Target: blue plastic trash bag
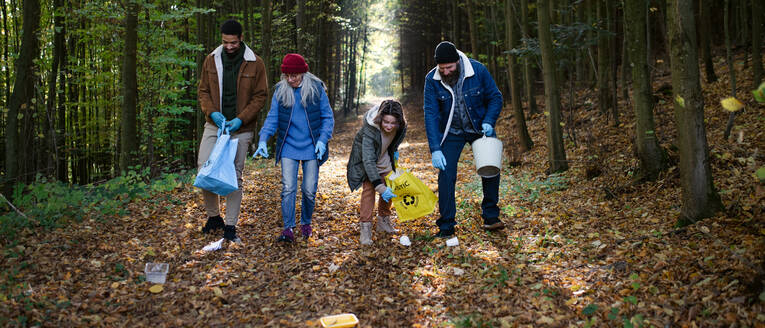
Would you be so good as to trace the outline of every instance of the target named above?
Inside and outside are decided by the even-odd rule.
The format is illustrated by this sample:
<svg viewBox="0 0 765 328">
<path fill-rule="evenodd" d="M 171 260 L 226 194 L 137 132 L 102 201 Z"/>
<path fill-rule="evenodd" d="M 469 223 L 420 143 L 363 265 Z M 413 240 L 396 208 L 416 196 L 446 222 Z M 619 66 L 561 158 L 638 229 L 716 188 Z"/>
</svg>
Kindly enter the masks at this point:
<svg viewBox="0 0 765 328">
<path fill-rule="evenodd" d="M 199 171 L 194 182 L 194 186 L 204 189 L 219 195 L 224 196 L 238 189 L 238 184 L 236 171 L 234 162 L 238 146 L 238 139 L 231 139 L 227 129 L 219 129 L 216 143 L 209 157 Z"/>
</svg>

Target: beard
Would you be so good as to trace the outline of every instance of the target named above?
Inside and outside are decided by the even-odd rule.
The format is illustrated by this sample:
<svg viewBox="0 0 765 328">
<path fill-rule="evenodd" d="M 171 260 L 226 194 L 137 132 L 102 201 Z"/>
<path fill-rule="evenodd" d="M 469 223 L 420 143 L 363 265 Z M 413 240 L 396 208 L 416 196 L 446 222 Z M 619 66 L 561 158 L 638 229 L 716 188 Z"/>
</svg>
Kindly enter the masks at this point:
<svg viewBox="0 0 765 328">
<path fill-rule="evenodd" d="M 460 76 L 461 68 L 459 64 L 460 63 L 458 63 L 455 70 L 453 71 L 448 75 L 442 75 L 442 80 L 446 83 L 451 86 L 455 85 Z"/>
</svg>

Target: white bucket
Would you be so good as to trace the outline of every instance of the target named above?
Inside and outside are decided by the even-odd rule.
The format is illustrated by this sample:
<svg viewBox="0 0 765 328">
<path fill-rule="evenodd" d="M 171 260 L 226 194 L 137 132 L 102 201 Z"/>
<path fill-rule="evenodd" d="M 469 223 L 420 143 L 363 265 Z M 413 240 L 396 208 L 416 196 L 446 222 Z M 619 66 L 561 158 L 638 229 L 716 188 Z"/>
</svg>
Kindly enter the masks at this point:
<svg viewBox="0 0 765 328">
<path fill-rule="evenodd" d="M 502 161 L 502 152 L 503 146 L 501 140 L 493 137 L 484 136 L 475 140 L 472 144 L 472 148 L 477 174 L 482 177 L 489 178 L 499 175 Z"/>
</svg>

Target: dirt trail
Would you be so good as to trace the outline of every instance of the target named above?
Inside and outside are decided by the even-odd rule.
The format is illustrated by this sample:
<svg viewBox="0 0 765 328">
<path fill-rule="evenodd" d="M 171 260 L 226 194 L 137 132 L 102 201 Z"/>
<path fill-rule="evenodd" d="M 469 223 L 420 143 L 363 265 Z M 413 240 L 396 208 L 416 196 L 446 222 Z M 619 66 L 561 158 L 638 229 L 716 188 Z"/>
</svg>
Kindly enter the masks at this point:
<svg viewBox="0 0 765 328">
<path fill-rule="evenodd" d="M 560 176 L 544 175 L 546 156 L 544 115 L 533 116 L 527 123 L 536 147 L 522 156 L 522 166 L 503 168 L 500 190 L 501 218 L 509 227 L 498 233 L 485 233 L 480 226 L 480 181 L 473 172 L 469 146 L 465 149 L 458 173 L 457 199 L 459 247 L 446 248 L 442 240 L 433 239 L 435 215 L 397 226 L 402 231 L 393 237 L 375 233 L 373 246 L 359 246 L 357 217 L 360 192 L 351 193 L 347 187 L 345 167 L 354 134 L 360 126 L 360 116 L 337 122 L 329 161 L 321 167 L 312 238 L 287 245 L 275 242 L 282 226 L 280 214 L 280 174 L 272 159 L 248 161 L 243 187 L 245 191 L 238 232 L 244 243 L 210 253 L 200 252 L 203 246 L 221 237 L 201 234 L 204 215 L 199 192 L 189 185 L 168 195 L 129 206 L 133 215 L 104 222 L 89 219 L 57 230 L 27 232 L 18 245 L 5 251 L 1 260 L 5 289 L 0 289 L 0 322 L 10 326 L 41 322 L 45 326 L 230 326 L 317 327 L 320 316 L 348 312 L 358 315 L 363 327 L 390 327 L 581 326 L 591 318 L 597 318 L 595 326 L 622 326 L 624 320 L 656 326 L 727 326 L 736 323 L 762 327 L 762 302 L 747 303 L 752 296 L 748 286 L 765 251 L 762 220 L 752 187 L 745 174 L 728 174 L 720 168 L 729 165 L 745 169 L 741 163 L 718 156 L 722 152 L 739 153 L 722 147 L 712 153 L 720 188 L 741 192 L 723 194 L 725 203 L 739 206 L 679 232 L 673 226 L 680 192 L 675 167 L 654 183 L 631 186 L 629 173 L 636 164 L 629 156 L 629 135 L 597 118 L 595 111 L 582 111 L 576 120 L 592 128 L 582 129 L 578 146 L 567 145 L 572 169 Z M 400 163 L 435 190 L 437 174 L 431 166 L 420 105 L 406 105 L 409 133 L 400 150 Z M 145 262 L 169 262 L 170 272 L 161 292 L 152 294 L 142 276 Z M 662 135 L 669 135 L 671 109 L 659 108 L 656 125 Z M 756 111 L 742 114 L 743 130 L 762 131 Z M 587 173 L 592 163 L 601 163 L 602 176 L 589 177 Z M 506 109 L 497 134 L 510 135 Z M 406 233 L 414 243 L 404 248 L 394 238 Z M 718 129 L 710 129 L 713 144 L 721 145 Z M 711 113 L 710 122 L 724 122 L 725 115 Z M 18 295 L 2 294 L 10 287 L 25 291 Z"/>
</svg>

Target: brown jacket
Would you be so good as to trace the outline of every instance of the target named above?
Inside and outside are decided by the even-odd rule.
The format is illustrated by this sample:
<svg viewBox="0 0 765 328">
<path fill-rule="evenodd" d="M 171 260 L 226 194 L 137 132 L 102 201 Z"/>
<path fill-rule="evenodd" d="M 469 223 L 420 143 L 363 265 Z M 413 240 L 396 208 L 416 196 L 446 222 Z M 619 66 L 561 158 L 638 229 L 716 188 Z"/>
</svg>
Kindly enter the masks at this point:
<svg viewBox="0 0 765 328">
<path fill-rule="evenodd" d="M 257 122 L 258 114 L 265 104 L 268 86 L 264 61 L 245 45 L 244 60 L 240 68 L 237 80 L 237 117 L 242 121 L 242 125 L 238 132 L 254 131 Z M 222 44 L 205 58 L 198 88 L 198 101 L 201 109 L 205 115 L 207 122 L 214 124 L 209 115 L 214 112 L 220 111 L 222 82 L 222 62 L 221 57 L 223 50 Z"/>
</svg>

